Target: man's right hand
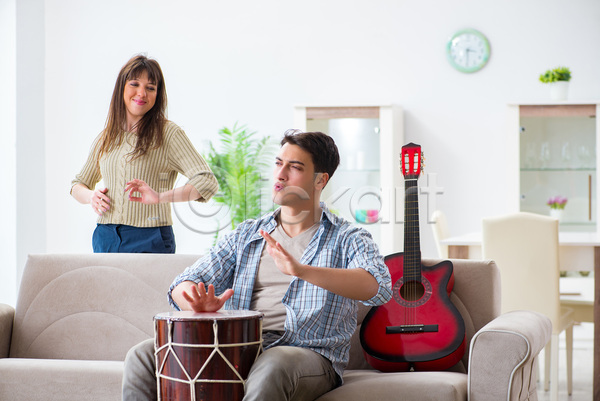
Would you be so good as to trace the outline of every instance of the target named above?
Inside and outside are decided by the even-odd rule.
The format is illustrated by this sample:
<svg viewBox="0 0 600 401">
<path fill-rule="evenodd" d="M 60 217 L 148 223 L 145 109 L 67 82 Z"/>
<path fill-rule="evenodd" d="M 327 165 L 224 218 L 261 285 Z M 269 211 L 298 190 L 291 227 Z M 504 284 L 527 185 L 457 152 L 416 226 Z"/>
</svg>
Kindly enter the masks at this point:
<svg viewBox="0 0 600 401">
<path fill-rule="evenodd" d="M 233 295 L 234 291 L 231 289 L 227 289 L 224 293 L 219 296 L 215 296 L 214 286 L 210 284 L 207 290 L 203 282 L 197 284 L 190 281 L 184 281 L 175 287 L 172 292 L 172 297 L 181 310 L 187 310 L 197 312 L 213 312 L 221 309 L 225 302 Z"/>
</svg>

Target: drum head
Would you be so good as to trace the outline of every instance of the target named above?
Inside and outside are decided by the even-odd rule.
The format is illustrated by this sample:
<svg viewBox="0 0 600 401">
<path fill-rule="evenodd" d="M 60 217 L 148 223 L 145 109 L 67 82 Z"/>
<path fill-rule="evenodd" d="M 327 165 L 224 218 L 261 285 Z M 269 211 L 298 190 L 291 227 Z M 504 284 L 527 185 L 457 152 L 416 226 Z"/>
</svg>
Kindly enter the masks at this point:
<svg viewBox="0 0 600 401">
<path fill-rule="evenodd" d="M 184 321 L 188 320 L 192 321 L 205 320 L 227 320 L 231 319 L 235 320 L 242 319 L 246 319 L 261 318 L 264 314 L 261 312 L 246 310 L 220 310 L 215 312 L 206 312 L 176 311 L 161 313 L 157 314 L 154 318 L 156 320 L 161 320 Z"/>
</svg>

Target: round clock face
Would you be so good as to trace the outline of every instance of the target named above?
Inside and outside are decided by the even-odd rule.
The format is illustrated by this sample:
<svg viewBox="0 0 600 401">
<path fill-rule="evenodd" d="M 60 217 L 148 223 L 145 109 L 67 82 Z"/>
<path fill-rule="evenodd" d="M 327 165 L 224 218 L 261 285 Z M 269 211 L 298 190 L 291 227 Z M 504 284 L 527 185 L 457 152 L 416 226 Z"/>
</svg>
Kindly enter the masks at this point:
<svg viewBox="0 0 600 401">
<path fill-rule="evenodd" d="M 462 72 L 470 73 L 478 71 L 485 66 L 489 59 L 490 53 L 490 47 L 489 42 L 485 36 L 476 30 L 470 29 L 466 29 L 456 32 L 450 39 L 447 44 L 447 56 L 449 61 L 453 67 Z"/>
</svg>

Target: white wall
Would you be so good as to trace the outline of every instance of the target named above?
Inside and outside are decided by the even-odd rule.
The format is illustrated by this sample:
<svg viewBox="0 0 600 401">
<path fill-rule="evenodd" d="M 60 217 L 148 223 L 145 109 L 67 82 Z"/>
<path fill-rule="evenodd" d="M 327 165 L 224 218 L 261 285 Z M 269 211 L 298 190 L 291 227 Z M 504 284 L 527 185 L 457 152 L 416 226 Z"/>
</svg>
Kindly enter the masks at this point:
<svg viewBox="0 0 600 401">
<path fill-rule="evenodd" d="M 46 143 L 53 138 L 46 136 L 44 115 L 45 105 L 45 69 L 44 0 L 39 0 L 16 1 L 16 155 L 16 242 L 17 281 L 20 281 L 27 254 L 34 253 L 42 253 L 46 251 L 46 227 L 49 222 L 47 218 L 52 210 L 52 205 L 48 203 L 46 188 L 47 163 L 57 163 L 60 159 L 47 159 L 45 155 L 46 151 Z"/>
<path fill-rule="evenodd" d="M 0 209 L 3 215 L 0 233 L 0 253 L 3 257 L 3 261 L 0 267 L 0 303 L 13 304 L 16 297 L 17 273 L 15 268 L 16 264 L 16 175 L 16 61 L 16 0 L 0 0 L 0 55 L 0 89 L 0 142 L 0 172 L 2 172 L 2 185 L 5 195 L 0 197 Z"/>
<path fill-rule="evenodd" d="M 600 81 L 596 71 L 600 61 L 600 1 L 591 0 L 571 0 L 567 6 L 559 0 L 462 0 L 458 2 L 391 0 L 307 0 L 300 2 L 283 2 L 278 0 L 203 2 L 192 0 L 165 1 L 115 0 L 82 2 L 78 0 L 45 0 L 45 162 L 35 167 L 45 171 L 45 236 L 47 252 L 90 252 L 95 218 L 89 207 L 78 205 L 69 195 L 70 181 L 83 163 L 92 141 L 103 127 L 114 81 L 121 66 L 133 53 L 144 52 L 160 61 L 166 77 L 169 100 L 169 117 L 184 128 L 198 148 L 216 137 L 217 130 L 238 121 L 263 134 L 278 137 L 291 125 L 294 104 L 398 104 L 405 110 L 405 140 L 420 143 L 426 155 L 426 171 L 437 174 L 437 183 L 445 189 L 436 202 L 446 213 L 452 235 L 478 230 L 483 216 L 505 212 L 507 205 L 504 193 L 509 184 L 502 169 L 506 156 L 504 122 L 507 102 L 547 100 L 547 89 L 536 79 L 541 72 L 558 65 L 568 65 L 573 73 L 570 92 L 571 99 L 587 100 L 600 98 Z M 492 59 L 482 71 L 464 75 L 452 69 L 444 56 L 446 41 L 456 30 L 467 27 L 478 29 L 491 40 Z M 175 226 L 179 253 L 200 253 L 211 243 L 211 236 L 196 234 L 177 222 Z M 421 227 L 423 256 L 434 256 L 435 249 L 429 227 Z"/>
</svg>

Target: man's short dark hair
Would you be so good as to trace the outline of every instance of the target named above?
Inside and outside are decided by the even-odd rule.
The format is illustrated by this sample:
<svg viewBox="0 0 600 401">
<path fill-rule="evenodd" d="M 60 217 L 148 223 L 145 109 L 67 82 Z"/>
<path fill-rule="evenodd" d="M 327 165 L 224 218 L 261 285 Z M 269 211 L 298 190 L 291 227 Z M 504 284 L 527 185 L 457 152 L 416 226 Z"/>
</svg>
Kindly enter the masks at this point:
<svg viewBox="0 0 600 401">
<path fill-rule="evenodd" d="M 327 173 L 331 179 L 340 162 L 338 149 L 333 139 L 328 135 L 321 132 L 304 132 L 292 129 L 285 132 L 281 142 L 281 146 L 287 143 L 299 146 L 302 149 L 310 154 L 315 168 L 315 173 Z"/>
</svg>

